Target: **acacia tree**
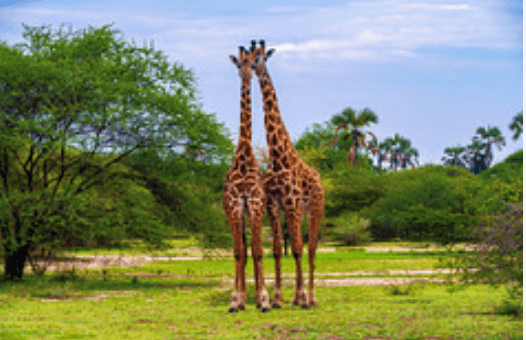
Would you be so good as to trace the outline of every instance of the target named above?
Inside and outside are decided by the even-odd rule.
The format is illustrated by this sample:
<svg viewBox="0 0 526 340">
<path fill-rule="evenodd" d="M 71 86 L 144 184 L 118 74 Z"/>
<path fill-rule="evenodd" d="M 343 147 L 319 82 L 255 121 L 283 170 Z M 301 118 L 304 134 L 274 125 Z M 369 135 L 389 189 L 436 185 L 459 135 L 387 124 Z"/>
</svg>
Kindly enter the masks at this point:
<svg viewBox="0 0 526 340">
<path fill-rule="evenodd" d="M 362 132 L 361 129 L 366 125 L 368 126 L 372 123 L 376 124 L 378 121 L 378 117 L 373 111 L 368 108 L 363 109 L 358 113 L 352 108 L 348 107 L 339 114 L 334 115 L 331 119 L 331 123 L 336 126 L 336 131 L 345 130 L 344 139 L 351 138 L 351 146 L 348 153 L 348 163 L 352 163 L 352 165 L 358 167 L 359 165 L 357 156 L 357 152 L 360 147 L 367 149 L 367 146 L 365 142 L 365 137 L 368 133 L 373 139 L 377 139 L 372 132 Z M 331 145 L 341 136 L 337 136 L 331 141 L 330 145 Z"/>
<path fill-rule="evenodd" d="M 21 279 L 30 250 L 37 245 L 59 239 L 72 230 L 59 220 L 70 212 L 76 196 L 105 181 L 111 181 L 111 169 L 131 154 L 143 149 L 176 150 L 183 156 L 188 148 L 197 148 L 210 156 L 224 152 L 228 140 L 221 125 L 213 117 L 202 112 L 196 100 L 194 76 L 180 64 L 168 62 L 166 55 L 150 46 L 139 47 L 124 40 L 121 33 L 110 25 L 74 31 L 70 28 L 32 27 L 24 25 L 25 43 L 12 46 L 0 43 L 0 231 L 5 260 L 5 279 Z"/>
</svg>

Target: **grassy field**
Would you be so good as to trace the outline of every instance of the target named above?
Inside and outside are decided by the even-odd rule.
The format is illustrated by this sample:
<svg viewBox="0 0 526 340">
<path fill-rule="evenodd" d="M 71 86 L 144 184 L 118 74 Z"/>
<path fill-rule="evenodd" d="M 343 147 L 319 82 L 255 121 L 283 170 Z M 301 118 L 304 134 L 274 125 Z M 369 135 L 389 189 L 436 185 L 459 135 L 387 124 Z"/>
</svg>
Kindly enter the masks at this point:
<svg viewBox="0 0 526 340">
<path fill-rule="evenodd" d="M 138 267 L 121 268 L 117 267 L 69 272 L 49 272 L 39 279 L 28 274 L 22 282 L 0 284 L 0 339 L 370 339 L 522 339 L 523 319 L 499 313 L 497 308 L 507 296 L 505 290 L 478 285 L 450 294 L 443 284 L 419 283 L 403 286 L 328 286 L 320 284 L 316 289 L 318 305 L 308 310 L 292 306 L 293 286 L 284 286 L 284 307 L 264 314 L 255 309 L 253 285 L 249 283 L 247 310 L 232 314 L 227 313 L 232 286 L 234 264 L 232 258 L 215 260 L 161 261 L 150 262 Z M 370 277 L 389 278 L 402 275 L 389 274 L 389 270 L 433 269 L 442 254 L 411 252 L 372 253 L 336 249 L 336 252 L 319 253 L 317 257 L 317 277 L 322 283 L 324 278 L 336 274 L 352 277 L 361 276 L 356 271 L 366 271 Z M 273 258 L 266 256 L 264 262 L 269 293 L 272 293 Z M 282 261 L 285 275 L 294 273 L 293 259 L 289 256 Z M 253 277 L 251 263 L 247 263 L 247 278 Z M 407 275 L 417 278 L 430 275 Z"/>
</svg>

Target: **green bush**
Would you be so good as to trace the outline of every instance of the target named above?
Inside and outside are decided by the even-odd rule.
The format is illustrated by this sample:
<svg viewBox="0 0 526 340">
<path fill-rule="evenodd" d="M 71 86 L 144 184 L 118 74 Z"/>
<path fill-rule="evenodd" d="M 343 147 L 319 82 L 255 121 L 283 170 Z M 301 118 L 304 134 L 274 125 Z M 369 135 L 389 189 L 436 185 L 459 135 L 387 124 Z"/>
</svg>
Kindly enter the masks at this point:
<svg viewBox="0 0 526 340">
<path fill-rule="evenodd" d="M 371 234 L 368 230 L 369 224 L 368 220 L 358 216 L 356 213 L 348 212 L 334 218 L 331 221 L 334 226 L 331 235 L 332 240 L 340 243 L 341 245 L 350 246 L 362 245 L 370 243 L 372 239 Z"/>
<path fill-rule="evenodd" d="M 385 196 L 385 177 L 365 168 L 353 168 L 347 167 L 342 169 L 336 170 L 332 173 L 325 188 L 326 192 L 325 198 L 326 214 L 328 217 L 337 216 L 345 212 L 357 212 L 372 205 L 381 197 Z"/>
<path fill-rule="evenodd" d="M 474 222 L 473 216 L 466 209 L 477 188 L 477 178 L 466 170 L 455 167 L 448 167 L 429 165 L 412 170 L 389 174 L 386 196 L 380 198 L 368 209 L 362 212 L 371 219 L 371 231 L 374 239 L 385 239 L 397 237 L 408 240 L 431 241 L 447 243 L 468 238 Z"/>
<path fill-rule="evenodd" d="M 479 174 L 480 178 L 487 181 L 500 180 L 507 183 L 511 183 L 518 178 L 523 178 L 523 151 L 522 149 L 515 152 L 510 155 L 503 161 L 495 165 L 490 168 L 483 171 Z"/>
</svg>

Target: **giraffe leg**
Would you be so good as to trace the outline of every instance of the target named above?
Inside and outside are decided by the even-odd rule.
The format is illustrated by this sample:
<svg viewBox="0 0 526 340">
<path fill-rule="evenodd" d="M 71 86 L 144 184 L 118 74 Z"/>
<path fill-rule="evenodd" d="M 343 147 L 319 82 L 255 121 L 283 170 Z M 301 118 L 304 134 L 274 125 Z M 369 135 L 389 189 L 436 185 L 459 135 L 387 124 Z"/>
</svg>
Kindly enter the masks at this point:
<svg viewBox="0 0 526 340">
<path fill-rule="evenodd" d="M 263 272 L 263 264 L 262 266 L 264 252 L 261 239 L 262 225 L 262 221 L 264 210 L 264 206 L 262 201 L 261 201 L 251 203 L 251 215 L 252 243 L 252 253 L 254 264 L 254 270 L 256 294 L 256 304 L 257 308 L 261 308 L 262 312 L 267 312 L 270 310 L 269 299 L 265 286 Z"/>
<path fill-rule="evenodd" d="M 247 260 L 247 251 L 246 242 L 245 229 L 244 224 L 242 218 L 241 231 L 242 236 L 241 238 L 242 242 L 241 243 L 241 249 L 240 253 L 241 253 L 240 273 L 239 275 L 240 279 L 239 308 L 241 310 L 245 310 L 246 294 L 246 283 L 245 272 Z"/>
<path fill-rule="evenodd" d="M 314 282 L 314 275 L 315 263 L 314 265 L 316 251 L 317 247 L 317 237 L 319 228 L 319 224 L 324 210 L 315 210 L 308 213 L 309 227 L 309 263 L 310 267 L 309 280 L 309 292 L 308 303 L 307 303 L 309 307 L 315 305 Z"/>
<path fill-rule="evenodd" d="M 300 305 L 305 308 L 308 308 L 302 273 L 302 259 L 303 241 L 301 233 L 301 209 L 297 205 L 290 208 L 286 208 L 287 221 L 291 235 L 292 241 L 292 246 L 291 244 L 292 251 L 296 264 L 296 281 L 295 296 L 293 302 L 294 305 Z"/>
<path fill-rule="evenodd" d="M 244 254 L 245 252 L 242 237 L 242 221 L 241 214 L 232 212 L 226 216 L 231 226 L 232 234 L 234 242 L 235 272 L 234 288 L 231 299 L 231 303 L 229 308 L 229 312 L 236 312 L 240 309 L 244 309 L 244 304 L 245 298 L 244 294 L 245 290 L 244 283 L 244 272 L 245 268 L 244 263 Z"/>
<path fill-rule="evenodd" d="M 273 253 L 275 261 L 275 288 L 274 297 L 272 303 L 272 308 L 281 308 L 282 295 L 281 286 L 281 260 L 282 254 L 281 237 L 281 229 L 279 213 L 279 205 L 278 200 L 269 196 L 267 199 L 267 209 L 268 215 L 270 220 L 273 233 Z"/>
</svg>

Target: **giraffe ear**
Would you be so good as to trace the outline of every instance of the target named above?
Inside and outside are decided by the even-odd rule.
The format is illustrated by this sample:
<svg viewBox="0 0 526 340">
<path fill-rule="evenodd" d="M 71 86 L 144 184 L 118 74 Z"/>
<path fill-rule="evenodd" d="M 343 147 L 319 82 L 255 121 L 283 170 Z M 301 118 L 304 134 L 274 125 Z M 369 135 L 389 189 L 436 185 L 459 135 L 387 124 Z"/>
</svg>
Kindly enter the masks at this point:
<svg viewBox="0 0 526 340">
<path fill-rule="evenodd" d="M 229 56 L 231 61 L 239 68 L 239 64 L 237 58 L 235 56 L 231 55 Z"/>
<path fill-rule="evenodd" d="M 270 57 L 275 51 L 275 49 L 271 48 L 273 49 L 270 49 L 267 51 L 265 59 L 271 58 Z"/>
</svg>

